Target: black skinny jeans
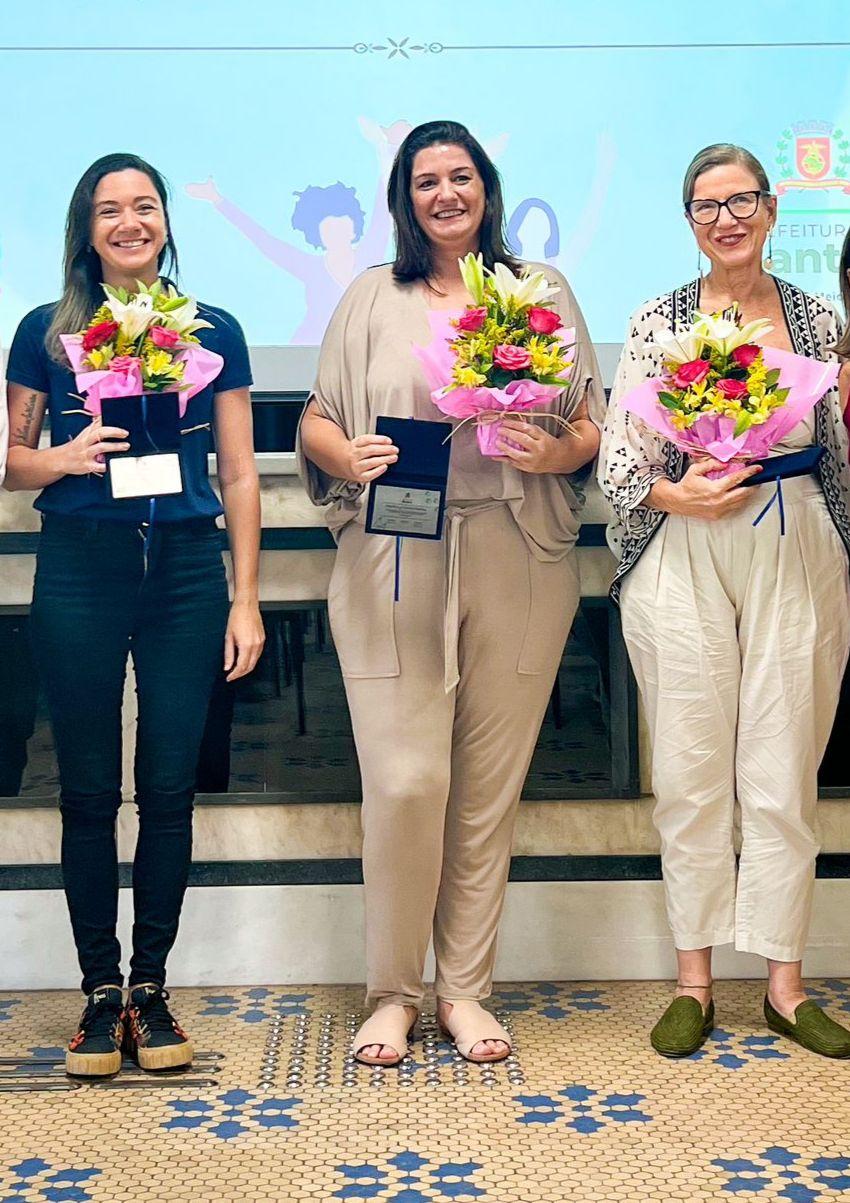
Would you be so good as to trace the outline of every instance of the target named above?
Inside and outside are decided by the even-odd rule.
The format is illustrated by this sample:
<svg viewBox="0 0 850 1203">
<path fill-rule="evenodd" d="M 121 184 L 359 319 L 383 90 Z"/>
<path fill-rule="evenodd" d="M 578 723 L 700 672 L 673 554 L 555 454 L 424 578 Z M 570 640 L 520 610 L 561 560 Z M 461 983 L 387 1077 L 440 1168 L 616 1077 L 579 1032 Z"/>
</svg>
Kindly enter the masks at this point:
<svg viewBox="0 0 850 1203">
<path fill-rule="evenodd" d="M 87 994 L 101 984 L 123 984 L 117 935 L 118 883 L 116 821 L 121 801 L 122 733 L 121 711 L 128 652 L 132 654 L 139 697 L 135 774 L 139 832 L 133 868 L 134 918 L 130 986 L 144 981 L 165 982 L 165 961 L 175 939 L 191 860 L 193 803 L 198 756 L 213 684 L 222 667 L 228 596 L 218 534 L 213 521 L 204 519 L 154 526 L 146 570 L 141 530 L 132 524 L 47 514 L 39 546 L 31 623 L 36 660 L 47 698 L 59 766 L 62 824 L 62 868 L 72 927 Z"/>
</svg>

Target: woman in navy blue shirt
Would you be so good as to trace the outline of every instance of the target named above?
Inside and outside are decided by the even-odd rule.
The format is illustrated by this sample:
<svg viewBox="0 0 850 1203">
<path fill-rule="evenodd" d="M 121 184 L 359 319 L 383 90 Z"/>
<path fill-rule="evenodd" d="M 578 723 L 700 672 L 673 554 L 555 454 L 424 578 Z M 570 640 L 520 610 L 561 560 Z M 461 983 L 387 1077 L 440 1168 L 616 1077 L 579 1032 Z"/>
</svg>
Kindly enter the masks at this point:
<svg viewBox="0 0 850 1203">
<path fill-rule="evenodd" d="M 202 305 L 198 315 L 211 323 L 197 337 L 225 360 L 219 377 L 189 401 L 177 438 L 182 490 L 164 496 L 112 499 L 104 456 L 129 449 L 127 430 L 86 414 L 59 337 L 84 328 L 104 299 L 102 282 L 132 291 L 176 270 L 178 260 L 169 222 L 166 186 L 158 171 L 134 155 L 102 157 L 85 172 L 73 193 L 67 220 L 63 297 L 26 315 L 18 328 L 7 363 L 10 440 L 6 488 L 41 491 L 35 505 L 43 514 L 31 619 L 34 647 L 49 709 L 59 763 L 63 878 L 88 1003 L 66 1056 L 68 1072 L 90 1076 L 119 1070 L 122 1043 L 144 1069 L 189 1064 L 193 1048 L 166 1006 L 165 961 L 175 939 L 191 856 L 191 822 L 197 761 L 211 690 L 222 667 L 229 681 L 252 671 L 264 642 L 257 587 L 260 520 L 259 491 L 252 442 L 249 359 L 241 328 L 226 311 Z M 135 770 L 139 833 L 133 869 L 134 925 L 127 1005 L 116 932 L 118 878 L 115 826 L 121 800 L 121 708 L 128 653 L 134 660 L 139 710 Z M 234 597 L 230 604 L 215 519 L 223 510 L 206 476 L 211 430 L 215 436 L 219 476 L 234 570 Z M 50 447 L 38 446 L 45 413 L 50 417 Z"/>
</svg>

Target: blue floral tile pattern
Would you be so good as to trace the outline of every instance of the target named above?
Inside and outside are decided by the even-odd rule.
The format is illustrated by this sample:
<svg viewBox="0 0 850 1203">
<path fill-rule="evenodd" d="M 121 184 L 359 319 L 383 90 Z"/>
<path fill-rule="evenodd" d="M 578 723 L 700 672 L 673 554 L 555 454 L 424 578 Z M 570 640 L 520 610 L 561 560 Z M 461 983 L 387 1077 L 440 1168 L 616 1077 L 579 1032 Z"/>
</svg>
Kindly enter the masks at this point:
<svg viewBox="0 0 850 1203">
<path fill-rule="evenodd" d="M 0 1022 L 10 1020 L 13 1016 L 13 1008 L 17 1006 L 21 1005 L 22 1000 L 18 998 L 0 998 Z"/>
<path fill-rule="evenodd" d="M 755 1062 L 770 1060 L 788 1060 L 789 1054 L 782 1051 L 782 1042 L 780 1036 L 765 1034 L 740 1037 L 722 1028 L 715 1028 L 705 1045 L 686 1059 L 693 1060 L 704 1060 L 728 1069 L 737 1070 Z"/>
<path fill-rule="evenodd" d="M 39 1158 L 31 1158 L 6 1166 L 0 1166 L 0 1203 L 85 1203 L 93 1198 L 84 1185 L 102 1172 L 96 1167 L 71 1167 L 59 1168 Z"/>
<path fill-rule="evenodd" d="M 499 989 L 493 992 L 492 999 L 495 1010 L 512 1013 L 528 1013 L 552 1020 L 560 1020 L 576 1015 L 605 1012 L 611 1009 L 605 999 L 605 990 L 597 988 L 576 988 L 567 983 L 538 982 L 528 985 Z"/>
<path fill-rule="evenodd" d="M 519 1124 L 554 1124 L 563 1122 L 566 1126 L 581 1134 L 591 1134 L 612 1123 L 650 1123 L 653 1117 L 639 1107 L 646 1099 L 645 1095 L 637 1093 L 612 1093 L 605 1095 L 585 1085 L 572 1084 L 559 1091 L 557 1096 L 543 1095 L 518 1095 L 513 1098 L 524 1109 L 522 1114 L 516 1117 Z"/>
<path fill-rule="evenodd" d="M 794 1203 L 817 1203 L 850 1191 L 850 1157 L 818 1157 L 808 1160 L 811 1154 L 805 1154 L 780 1146 L 771 1146 L 752 1158 L 717 1158 L 711 1164 L 721 1169 L 727 1177 L 722 1189 L 733 1194 L 751 1195 L 765 1193 L 769 1199 Z"/>
<path fill-rule="evenodd" d="M 379 1199 L 388 1203 L 426 1203 L 430 1200 L 447 1201 L 486 1198 L 486 1191 L 473 1180 L 482 1166 L 475 1162 L 436 1162 L 411 1151 L 404 1151 L 380 1162 L 342 1164 L 335 1167 L 335 1172 L 347 1180 L 332 1194 L 335 1199 Z M 391 1174 L 391 1170 L 400 1171 L 401 1175 Z"/>
<path fill-rule="evenodd" d="M 248 1024 L 261 1023 L 277 1015 L 285 1016 L 310 1014 L 309 1002 L 313 996 L 308 993 L 280 993 L 264 987 L 254 987 L 237 993 L 217 993 L 202 996 L 202 1001 L 205 1005 L 198 1011 L 201 1016 L 216 1017 L 233 1017 Z"/>
<path fill-rule="evenodd" d="M 290 1113 L 302 1103 L 301 1098 L 261 1098 L 242 1089 L 233 1089 L 211 1098 L 180 1098 L 168 1100 L 167 1105 L 174 1114 L 160 1126 L 168 1130 L 199 1130 L 225 1141 L 253 1132 L 274 1129 L 278 1130 L 297 1127 L 299 1121 Z"/>
<path fill-rule="evenodd" d="M 850 1014 L 850 980 L 826 979 L 812 984 L 806 989 L 806 993 L 817 1002 L 826 1008 Z"/>
</svg>

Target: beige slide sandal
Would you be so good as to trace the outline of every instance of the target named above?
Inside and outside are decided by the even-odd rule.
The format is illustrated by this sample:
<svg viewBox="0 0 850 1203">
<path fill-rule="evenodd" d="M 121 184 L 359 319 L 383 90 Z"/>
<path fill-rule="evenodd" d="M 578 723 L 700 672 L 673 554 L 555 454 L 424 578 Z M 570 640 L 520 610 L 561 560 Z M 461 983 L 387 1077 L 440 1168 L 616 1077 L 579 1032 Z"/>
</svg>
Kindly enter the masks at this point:
<svg viewBox="0 0 850 1203">
<path fill-rule="evenodd" d="M 413 1033 L 418 1013 L 414 1018 L 412 1024 L 405 1004 L 386 1004 L 377 1008 L 359 1029 L 354 1038 L 352 1047 L 355 1060 L 367 1065 L 374 1066 L 395 1067 L 408 1055 L 408 1042 Z M 388 1046 L 396 1050 L 397 1056 L 391 1059 L 385 1059 L 364 1055 L 363 1049 L 373 1046 Z"/>
<path fill-rule="evenodd" d="M 474 1000 L 466 999 L 457 1000 L 441 999 L 440 1002 L 450 1005 L 452 1009 L 445 1021 L 439 1020 L 441 1030 L 453 1041 L 457 1050 L 465 1059 L 474 1063 L 485 1063 L 505 1060 L 512 1052 L 511 1039 L 508 1033 L 493 1015 Z M 488 1040 L 504 1042 L 507 1052 L 472 1056 L 472 1050 L 477 1043 Z"/>
</svg>

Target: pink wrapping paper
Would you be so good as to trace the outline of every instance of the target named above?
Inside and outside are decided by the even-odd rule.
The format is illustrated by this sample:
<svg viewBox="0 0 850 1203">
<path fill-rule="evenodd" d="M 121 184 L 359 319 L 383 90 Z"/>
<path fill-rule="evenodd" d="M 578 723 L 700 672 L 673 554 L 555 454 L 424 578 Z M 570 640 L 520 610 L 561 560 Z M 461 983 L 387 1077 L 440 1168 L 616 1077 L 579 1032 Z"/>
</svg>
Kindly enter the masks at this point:
<svg viewBox="0 0 850 1203">
<path fill-rule="evenodd" d="M 129 357 L 120 370 L 88 370 L 81 367 L 86 354 L 82 349 L 82 335 L 64 335 L 59 337 L 69 358 L 79 392 L 85 395 L 85 409 L 95 415 L 101 415 L 101 398 L 132 396 L 144 392 L 139 361 Z M 186 363 L 184 375 L 179 392 L 178 411 L 181 418 L 185 415 L 188 402 L 219 375 L 224 365 L 223 357 L 199 345 L 192 345 L 183 349 L 176 358 Z M 169 392 L 178 390 L 168 389 L 157 391 Z"/>
<path fill-rule="evenodd" d="M 455 356 L 448 343 L 458 336 L 456 328 L 451 325 L 452 312 L 431 310 L 428 315 L 432 338 L 428 346 L 412 345 L 412 351 L 421 364 L 434 403 L 441 412 L 460 421 L 495 412 L 503 414 L 520 413 L 545 405 L 559 394 L 569 381 L 565 376 L 563 386 L 541 384 L 525 379 L 513 381 L 503 389 L 483 387 L 475 388 L 454 388 L 445 394 L 446 387 L 450 385 Z M 489 456 L 500 456 L 505 453 L 497 447 L 501 423 L 491 420 L 475 424 L 480 453 Z M 575 341 L 575 331 L 562 329 L 558 333 L 563 347 L 571 346 Z"/>
<path fill-rule="evenodd" d="M 689 430 L 677 431 L 670 418 L 670 413 L 658 400 L 658 393 L 669 386 L 657 378 L 646 381 L 626 395 L 622 402 L 624 407 L 687 454 L 709 455 L 728 466 L 711 474 L 719 478 L 737 469 L 736 461 L 764 458 L 813 409 L 816 404 L 837 382 L 840 364 L 824 363 L 771 347 L 764 347 L 763 356 L 766 367 L 780 369 L 779 387 L 790 389 L 786 402 L 763 423 L 736 437 L 734 433 L 735 419 L 711 415 L 702 415 Z"/>
</svg>

